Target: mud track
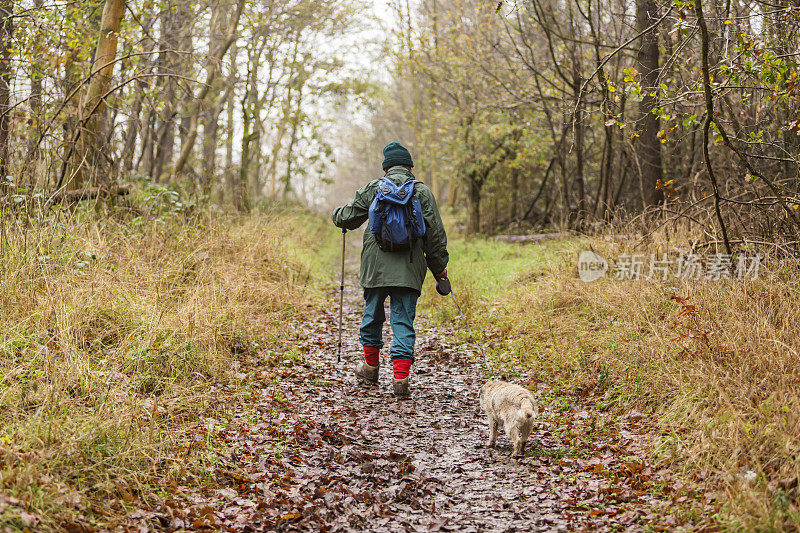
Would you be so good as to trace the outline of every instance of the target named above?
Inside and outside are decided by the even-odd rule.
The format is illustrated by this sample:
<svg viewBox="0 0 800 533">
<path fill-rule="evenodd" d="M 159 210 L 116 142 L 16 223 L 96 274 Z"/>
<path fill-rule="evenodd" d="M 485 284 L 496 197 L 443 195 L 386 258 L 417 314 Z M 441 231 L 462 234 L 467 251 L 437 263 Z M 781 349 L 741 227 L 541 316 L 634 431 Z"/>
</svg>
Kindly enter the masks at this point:
<svg viewBox="0 0 800 533">
<path fill-rule="evenodd" d="M 358 386 L 351 371 L 360 356 L 357 333 L 362 305 L 356 277 L 352 275 L 346 285 L 344 359 L 336 364 L 336 330 L 338 293 L 331 291 L 329 308 L 312 324 L 299 324 L 298 357 L 282 356 L 247 370 L 265 375 L 250 405 L 237 413 L 238 422 L 221 431 L 230 449 L 226 459 L 246 474 L 227 481 L 227 485 L 184 490 L 179 503 L 168 501 L 139 520 L 173 530 L 282 531 L 626 531 L 715 528 L 674 515 L 673 503 L 681 488 L 667 468 L 646 462 L 647 440 L 636 431 L 642 417 L 638 412 L 615 418 L 585 405 L 542 404 L 526 457 L 512 460 L 510 443 L 503 435 L 496 450 L 484 448 L 489 429 L 477 402 L 478 389 L 487 377 L 483 366 L 468 345 L 455 346 L 451 332 L 429 325 L 424 316 L 418 317 L 417 360 L 412 373 L 413 399 L 398 402 L 391 394 L 391 369 L 387 355 L 391 334 L 387 324 L 379 387 Z M 543 384 L 533 390 L 542 398 L 552 398 Z"/>
</svg>

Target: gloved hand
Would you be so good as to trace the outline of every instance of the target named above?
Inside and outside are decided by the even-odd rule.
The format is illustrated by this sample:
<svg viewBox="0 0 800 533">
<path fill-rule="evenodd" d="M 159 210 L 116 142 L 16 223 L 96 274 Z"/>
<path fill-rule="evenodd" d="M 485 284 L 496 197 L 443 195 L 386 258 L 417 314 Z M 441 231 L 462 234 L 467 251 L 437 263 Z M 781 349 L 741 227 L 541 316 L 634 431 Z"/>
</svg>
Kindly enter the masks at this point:
<svg viewBox="0 0 800 533">
<path fill-rule="evenodd" d="M 451 286 L 449 280 L 447 276 L 447 271 L 446 269 L 441 273 L 435 276 L 437 282 L 436 287 L 437 293 L 443 296 L 450 294 L 451 290 Z"/>
</svg>

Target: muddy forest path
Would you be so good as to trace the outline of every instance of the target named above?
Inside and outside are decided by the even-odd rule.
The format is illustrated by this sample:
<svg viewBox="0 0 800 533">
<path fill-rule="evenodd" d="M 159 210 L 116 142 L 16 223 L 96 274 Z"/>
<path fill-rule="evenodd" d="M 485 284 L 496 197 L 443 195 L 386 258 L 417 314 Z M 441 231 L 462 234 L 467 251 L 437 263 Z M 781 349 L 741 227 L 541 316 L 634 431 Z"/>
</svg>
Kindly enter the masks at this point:
<svg viewBox="0 0 800 533">
<path fill-rule="evenodd" d="M 159 518 L 167 529 L 246 531 L 620 531 L 703 529 L 704 520 L 675 513 L 672 497 L 652 491 L 656 479 L 661 487 L 673 482 L 669 470 L 646 461 L 647 440 L 636 432 L 642 417 L 637 413 L 617 417 L 596 411 L 592 406 L 543 401 L 525 458 L 512 460 L 510 443 L 503 434 L 494 450 L 485 447 L 489 427 L 478 403 L 478 390 L 487 377 L 481 362 L 469 345 L 456 345 L 451 331 L 434 326 L 422 313 L 417 320 L 417 361 L 412 370 L 412 399 L 398 402 L 391 393 L 392 375 L 387 353 L 392 334 L 386 324 L 379 388 L 358 386 L 351 370 L 362 355 L 357 339 L 363 300 L 353 264 L 346 282 L 342 362 L 336 363 L 338 287 L 330 289 L 328 305 L 311 324 L 297 324 L 303 331 L 295 358 L 285 358 L 256 391 L 253 403 L 237 415 L 241 422 L 225 430 L 232 460 L 244 474 L 224 488 L 215 485 L 183 496 L 193 505 L 163 506 Z M 536 395 L 552 399 L 541 384 Z"/>
</svg>

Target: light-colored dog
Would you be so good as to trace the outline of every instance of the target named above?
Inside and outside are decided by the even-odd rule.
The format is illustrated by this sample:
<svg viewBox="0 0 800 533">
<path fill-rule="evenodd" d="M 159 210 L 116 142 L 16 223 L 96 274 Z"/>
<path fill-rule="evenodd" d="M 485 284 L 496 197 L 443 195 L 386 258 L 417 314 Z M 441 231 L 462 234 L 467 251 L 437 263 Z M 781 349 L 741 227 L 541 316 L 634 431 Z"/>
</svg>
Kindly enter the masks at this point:
<svg viewBox="0 0 800 533">
<path fill-rule="evenodd" d="M 502 381 L 489 381 L 480 390 L 480 405 L 487 415 L 490 429 L 490 434 L 488 442 L 488 447 L 494 447 L 499 429 L 502 423 L 506 434 L 513 443 L 513 456 L 518 457 L 524 455 L 524 447 L 532 429 L 534 418 L 536 414 L 535 399 L 532 393 L 527 389 L 518 385 Z"/>
</svg>

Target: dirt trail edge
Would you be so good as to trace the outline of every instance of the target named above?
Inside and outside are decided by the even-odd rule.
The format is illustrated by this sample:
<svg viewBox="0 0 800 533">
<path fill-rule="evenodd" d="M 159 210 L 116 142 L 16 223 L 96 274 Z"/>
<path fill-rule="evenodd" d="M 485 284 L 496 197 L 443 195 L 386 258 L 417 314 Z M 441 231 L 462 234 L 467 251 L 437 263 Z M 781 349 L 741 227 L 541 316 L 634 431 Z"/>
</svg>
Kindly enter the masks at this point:
<svg viewBox="0 0 800 533">
<path fill-rule="evenodd" d="M 240 422 L 218 431 L 230 450 L 219 459 L 233 463 L 247 475 L 234 477 L 223 487 L 212 484 L 202 489 L 179 488 L 175 501 L 167 500 L 152 511 L 129 517 L 167 530 L 278 531 L 568 531 L 714 529 L 706 523 L 695 522 L 704 512 L 674 514 L 674 501 L 682 494 L 667 469 L 645 462 L 645 441 L 634 430 L 641 416 L 636 412 L 616 419 L 575 404 L 558 408 L 543 403 L 525 458 L 512 461 L 510 443 L 503 435 L 497 449 L 486 449 L 487 424 L 478 404 L 478 389 L 486 378 L 479 359 L 465 346 L 454 346 L 450 332 L 430 327 L 422 316 L 418 319 L 417 362 L 413 369 L 413 399 L 399 402 L 391 394 L 391 367 L 388 361 L 389 330 L 387 324 L 379 387 L 365 388 L 356 384 L 351 370 L 361 353 L 357 338 L 362 296 L 354 277 L 348 277 L 345 299 L 345 350 L 341 364 L 336 365 L 337 293 L 330 295 L 331 306 L 312 324 L 297 325 L 306 331 L 294 357 L 283 355 L 264 367 L 262 384 L 254 393 L 252 405 L 237 416 Z"/>
</svg>

